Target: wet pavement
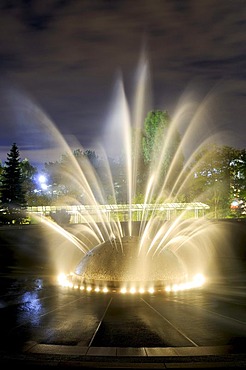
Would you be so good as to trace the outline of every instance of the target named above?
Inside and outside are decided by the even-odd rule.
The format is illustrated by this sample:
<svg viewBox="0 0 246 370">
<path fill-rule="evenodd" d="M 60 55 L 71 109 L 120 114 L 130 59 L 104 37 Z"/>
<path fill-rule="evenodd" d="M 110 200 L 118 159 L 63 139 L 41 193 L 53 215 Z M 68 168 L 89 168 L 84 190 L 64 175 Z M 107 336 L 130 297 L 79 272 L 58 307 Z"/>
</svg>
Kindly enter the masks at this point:
<svg viewBox="0 0 246 370">
<path fill-rule="evenodd" d="M 58 287 L 54 276 L 42 274 L 35 276 L 30 273 L 18 271 L 7 277 L 2 276 L 0 304 L 1 314 L 1 339 L 0 362 L 2 366 L 13 365 L 40 368 L 54 367 L 65 368 L 89 368 L 204 368 L 233 367 L 244 367 L 246 363 L 245 339 L 239 333 L 245 333 L 246 318 L 244 289 L 230 290 L 224 285 L 214 285 L 209 288 L 209 292 L 203 291 L 198 291 L 188 295 L 177 295 L 173 297 L 165 297 L 156 295 L 140 297 L 116 297 L 108 295 L 83 293 Z M 188 312 L 184 311 L 185 307 L 190 304 L 200 306 L 196 316 L 200 315 L 200 310 L 206 310 L 206 324 L 209 325 L 210 310 L 219 317 L 219 321 L 225 321 L 225 314 L 235 315 L 233 326 L 229 331 L 227 322 L 225 326 L 220 323 L 221 331 L 214 334 L 210 333 L 210 338 L 199 346 L 202 336 L 199 332 L 199 321 L 190 333 L 198 333 L 193 345 L 185 340 L 190 340 L 187 334 L 180 343 L 180 333 L 174 335 L 170 332 L 165 331 L 164 336 L 166 342 L 160 346 L 160 337 L 153 337 L 153 327 L 160 324 L 164 327 L 163 317 L 156 323 L 157 318 L 148 311 L 148 319 L 152 321 L 150 330 L 140 326 L 136 321 L 136 317 L 147 320 L 144 310 L 146 303 L 157 311 L 159 317 L 163 304 L 167 306 L 171 304 L 174 310 L 181 310 L 188 321 Z M 171 347 L 168 343 L 168 339 L 177 341 Z M 126 325 L 132 315 L 134 322 Z M 231 336 L 231 343 L 228 337 L 228 329 Z M 122 313 L 121 306 L 128 312 Z M 105 322 L 107 329 L 101 329 Z M 221 297 L 215 300 L 215 295 Z M 117 320 L 119 325 L 114 326 Z"/>
<path fill-rule="evenodd" d="M 51 367 L 68 368 L 190 368 L 246 367 L 246 314 L 245 297 L 246 293 L 245 264 L 240 264 L 240 270 L 235 268 L 235 260 L 225 259 L 227 270 L 233 265 L 233 274 L 223 274 L 223 279 L 219 280 L 200 291 L 170 296 L 152 295 L 132 297 L 117 297 L 113 295 L 92 294 L 63 289 L 57 285 L 54 264 L 54 259 L 46 259 L 44 245 L 35 244 L 35 250 L 29 232 L 22 234 L 20 243 L 24 243 L 21 251 L 15 251 L 15 240 L 11 238 L 11 231 L 7 230 L 7 240 L 2 238 L 1 252 L 0 309 L 0 338 L 0 365 L 5 367 L 14 365 L 30 368 L 42 369 Z M 245 253 L 240 246 L 240 262 L 245 260 Z M 242 247 L 245 239 L 240 236 L 240 242 Z"/>
</svg>

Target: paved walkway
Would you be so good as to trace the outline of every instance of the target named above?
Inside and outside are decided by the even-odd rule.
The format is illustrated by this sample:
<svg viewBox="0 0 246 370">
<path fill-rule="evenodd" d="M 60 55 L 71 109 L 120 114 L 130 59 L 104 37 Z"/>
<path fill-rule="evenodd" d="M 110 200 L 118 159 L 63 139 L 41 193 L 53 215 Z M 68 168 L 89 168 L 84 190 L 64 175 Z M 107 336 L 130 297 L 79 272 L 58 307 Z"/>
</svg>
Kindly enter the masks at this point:
<svg viewBox="0 0 246 370">
<path fill-rule="evenodd" d="M 84 347 L 79 345 L 73 346 L 39 344 L 35 342 L 27 342 L 23 348 L 22 353 L 10 354 L 3 354 L 0 359 L 1 366 L 13 365 L 19 366 L 23 365 L 26 368 L 44 369 L 49 367 L 63 369 L 86 368 L 132 368 L 153 369 L 157 368 L 168 369 L 172 369 L 197 368 L 202 369 L 225 368 L 245 368 L 246 364 L 246 353 L 237 353 L 232 346 L 191 347 L 141 348 L 105 347 Z"/>
</svg>

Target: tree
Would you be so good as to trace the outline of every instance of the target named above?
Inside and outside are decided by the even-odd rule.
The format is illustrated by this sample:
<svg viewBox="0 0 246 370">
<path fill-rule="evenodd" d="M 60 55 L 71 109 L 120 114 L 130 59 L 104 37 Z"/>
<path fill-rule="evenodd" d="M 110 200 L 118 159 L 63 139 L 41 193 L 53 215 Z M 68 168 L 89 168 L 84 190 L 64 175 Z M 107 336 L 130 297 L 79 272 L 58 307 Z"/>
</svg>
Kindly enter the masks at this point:
<svg viewBox="0 0 246 370">
<path fill-rule="evenodd" d="M 98 192 L 98 188 L 97 184 L 98 178 L 97 172 L 99 171 L 100 161 L 95 152 L 91 150 L 82 151 L 81 149 L 76 149 L 73 153 L 73 155 L 67 153 L 62 155 L 59 161 L 53 162 L 45 163 L 45 173 L 51 186 L 53 205 L 57 201 L 69 204 L 73 204 L 79 202 L 90 203 L 89 199 L 91 196 L 89 188 L 91 189 L 95 196 Z"/>
<path fill-rule="evenodd" d="M 143 156 L 144 162 L 149 168 L 150 173 L 155 175 L 155 183 L 159 185 L 156 188 L 157 193 L 160 197 L 159 191 L 165 182 L 165 190 L 163 187 L 162 192 L 167 194 L 169 193 L 183 168 L 184 159 L 183 154 L 180 149 L 180 144 L 181 140 L 180 135 L 175 126 L 173 128 L 171 120 L 167 111 L 154 110 L 148 113 L 144 123 L 144 133 L 142 142 Z"/>
<path fill-rule="evenodd" d="M 143 151 L 144 161 L 147 163 L 153 163 L 154 158 L 156 157 L 156 153 L 160 154 L 163 147 L 163 138 L 164 134 L 168 127 L 170 120 L 168 113 L 165 111 L 155 110 L 157 111 L 151 111 L 148 113 L 144 123 L 144 129 L 145 131 L 143 139 Z"/>
<path fill-rule="evenodd" d="M 7 152 L 7 159 L 3 168 L 1 176 L 1 214 L 4 223 L 22 223 L 26 217 L 25 212 L 22 211 L 26 209 L 27 204 L 26 200 L 25 191 L 23 188 L 23 179 L 21 169 L 21 161 L 18 146 L 14 142 L 8 154 Z"/>
<path fill-rule="evenodd" d="M 246 149 L 239 150 L 233 149 L 233 156 L 230 162 L 230 203 L 237 201 L 236 202 L 237 206 L 234 208 L 234 212 L 239 216 L 246 213 Z"/>
<path fill-rule="evenodd" d="M 25 159 L 20 162 L 20 166 L 22 179 L 22 188 L 25 193 L 27 201 L 28 205 L 29 204 L 28 199 L 32 197 L 35 191 L 36 186 L 35 183 L 35 177 L 37 173 L 38 172 L 36 167 L 32 166 L 28 159 L 25 158 Z"/>
<path fill-rule="evenodd" d="M 186 184 L 186 193 L 189 194 L 189 201 L 200 201 L 209 205 L 211 210 L 211 216 L 218 218 L 229 216 L 231 211 L 231 202 L 236 199 L 244 201 L 245 197 L 245 175 L 246 171 L 245 150 L 240 150 L 225 146 L 220 146 L 215 144 L 211 145 L 203 146 L 194 158 L 194 160 L 191 164 L 189 172 L 189 180 Z"/>
</svg>

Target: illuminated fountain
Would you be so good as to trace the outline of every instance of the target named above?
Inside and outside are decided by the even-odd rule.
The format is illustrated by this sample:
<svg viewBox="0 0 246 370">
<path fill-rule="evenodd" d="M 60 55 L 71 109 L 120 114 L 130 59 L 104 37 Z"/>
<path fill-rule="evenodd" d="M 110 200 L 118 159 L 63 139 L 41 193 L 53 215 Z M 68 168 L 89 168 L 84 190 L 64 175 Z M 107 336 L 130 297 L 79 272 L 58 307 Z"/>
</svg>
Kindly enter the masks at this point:
<svg viewBox="0 0 246 370">
<path fill-rule="evenodd" d="M 70 183 L 81 189 L 84 204 L 73 203 L 81 223 L 76 226 L 77 234 L 57 225 L 48 219 L 41 220 L 70 240 L 81 252 L 81 257 L 71 274 L 66 274 L 62 284 L 83 290 L 133 292 L 177 290 L 200 286 L 203 281 L 202 277 L 213 262 L 211 239 L 217 232 L 216 227 L 203 217 L 187 219 L 186 215 L 190 212 L 189 203 L 177 217 L 168 219 L 162 209 L 166 205 L 177 204 L 183 193 L 189 177 L 187 172 L 192 159 L 192 154 L 206 141 L 198 142 L 196 150 L 192 148 L 191 144 L 195 137 L 201 134 L 200 120 L 206 103 L 191 115 L 194 110 L 193 102 L 182 101 L 168 129 L 162 133 L 162 148 L 159 152 L 159 156 L 150 158 L 153 164 L 149 169 L 144 186 L 144 193 L 141 205 L 140 219 L 136 222 L 134 207 L 138 193 L 138 184 L 141 158 L 140 157 L 144 118 L 148 109 L 146 95 L 148 76 L 148 62 L 143 57 L 140 64 L 134 109 L 132 113 L 126 98 L 122 78 L 118 79 L 113 107 L 110 111 L 108 130 L 106 134 L 107 143 L 96 147 L 95 153 L 103 159 L 101 171 L 104 175 L 102 179 L 88 160 L 79 163 L 70 147 L 47 117 L 38 112 L 43 123 L 53 136 L 59 137 L 60 144 L 67 154 L 66 177 Z M 126 219 L 123 223 L 121 216 L 117 211 L 117 197 L 110 159 L 112 156 L 124 163 L 123 175 L 126 194 L 125 204 L 127 212 Z M 161 166 L 178 129 L 182 137 L 163 180 Z M 115 204 L 115 210 L 109 218 L 104 206 L 109 203 L 108 194 L 111 198 L 112 209 Z M 180 161 L 184 149 L 189 153 L 183 169 L 179 169 Z M 198 280 L 193 280 L 195 276 L 199 276 Z M 148 205 L 152 205 L 151 211 Z"/>
</svg>

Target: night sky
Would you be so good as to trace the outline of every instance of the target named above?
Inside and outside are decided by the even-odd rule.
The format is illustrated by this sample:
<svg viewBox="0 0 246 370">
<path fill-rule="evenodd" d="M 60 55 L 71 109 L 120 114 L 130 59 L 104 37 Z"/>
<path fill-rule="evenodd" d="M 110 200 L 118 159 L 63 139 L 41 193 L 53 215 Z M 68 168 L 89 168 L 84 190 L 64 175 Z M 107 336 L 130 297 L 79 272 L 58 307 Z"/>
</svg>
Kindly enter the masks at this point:
<svg viewBox="0 0 246 370">
<path fill-rule="evenodd" d="M 135 89 L 139 80 L 138 70 L 140 58 L 144 56 L 149 68 L 148 90 L 145 108 L 167 110 L 172 118 L 188 96 L 203 111 L 200 126 L 208 135 L 217 131 L 221 142 L 237 148 L 246 148 L 246 0 L 68 0 L 0 0 L 0 159 L 4 162 L 13 142 L 19 147 L 21 158 L 27 158 L 34 165 L 57 160 L 66 150 L 61 141 L 66 140 L 72 148 L 93 149 L 104 137 L 108 119 L 115 102 L 116 83 L 122 78 L 129 108 L 132 108 Z M 201 130 L 197 124 L 197 134 Z"/>
</svg>

